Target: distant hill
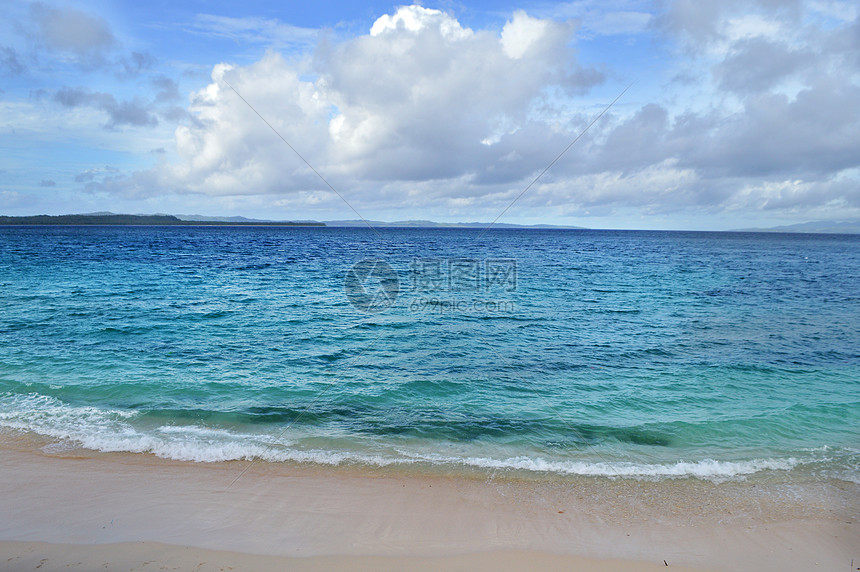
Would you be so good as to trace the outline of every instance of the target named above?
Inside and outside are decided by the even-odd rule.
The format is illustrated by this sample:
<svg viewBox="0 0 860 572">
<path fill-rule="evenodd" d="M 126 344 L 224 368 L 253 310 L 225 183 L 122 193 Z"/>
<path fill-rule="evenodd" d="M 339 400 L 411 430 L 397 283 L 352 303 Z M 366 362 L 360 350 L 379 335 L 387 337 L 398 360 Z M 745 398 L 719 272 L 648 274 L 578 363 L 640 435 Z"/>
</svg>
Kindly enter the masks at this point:
<svg viewBox="0 0 860 572">
<path fill-rule="evenodd" d="M 282 221 L 248 218 L 240 216 L 172 215 L 166 214 L 120 214 L 104 211 L 90 213 L 63 215 L 0 216 L 0 226 L 45 225 L 178 226 L 306 226 L 348 228 L 366 227 L 368 223 L 375 228 L 464 228 L 483 229 L 489 227 L 496 229 L 569 229 L 584 230 L 584 227 L 545 224 L 525 225 L 507 223 L 467 222 L 446 223 L 427 220 L 404 220 L 391 222 L 372 220 L 365 221 L 360 219 L 319 221 L 306 220 Z M 860 220 L 843 220 L 839 221 L 814 221 L 774 227 L 738 229 L 734 232 L 860 234 Z"/>
<path fill-rule="evenodd" d="M 842 234 L 860 234 L 860 220 L 847 220 L 843 221 L 814 221 L 796 224 L 766 228 L 759 228 L 739 229 L 738 232 L 777 232 L 800 233 Z"/>
<path fill-rule="evenodd" d="M 292 221 L 280 221 L 248 218 L 240 216 L 222 216 L 154 214 L 150 215 L 134 214 L 120 214 L 104 211 L 89 213 L 64 215 L 0 216 L 0 225 L 114 225 L 145 226 L 325 226 L 346 228 L 355 227 L 365 227 L 368 223 L 375 228 L 470 228 L 483 229 L 488 227 L 491 223 L 483 222 L 470 222 L 442 223 L 426 220 L 410 220 L 389 222 L 372 220 L 366 222 L 360 219 L 327 221 L 323 222 L 306 220 Z M 506 223 L 494 223 L 490 228 L 507 229 L 583 229 L 583 227 L 550 225 L 522 225 Z"/>
<path fill-rule="evenodd" d="M 442 223 L 426 220 L 412 220 L 388 222 L 382 221 L 353 219 L 351 220 L 334 220 L 324 221 L 326 226 L 333 227 L 365 227 L 369 224 L 376 228 L 477 228 L 482 229 L 491 224 L 487 222 L 470 222 Z M 491 228 L 497 228 L 544 229 L 583 229 L 583 227 L 571 226 L 543 225 L 545 224 L 531 225 L 522 225 L 506 223 L 494 223 Z"/>
<path fill-rule="evenodd" d="M 261 224 L 263 225 L 288 223 L 293 224 L 323 226 L 325 223 L 309 220 L 287 221 L 278 221 L 266 219 L 255 219 L 238 216 L 215 216 L 193 215 L 185 215 L 182 214 L 174 216 L 182 221 L 189 222 L 203 222 L 207 223 L 211 222 L 237 224 Z"/>
<path fill-rule="evenodd" d="M 106 212 L 84 214 L 20 216 L 16 217 L 0 216 L 0 225 L 14 225 L 18 226 L 29 225 L 82 225 L 89 226 L 98 225 L 121 226 L 264 226 L 324 226 L 323 223 L 307 221 L 296 222 L 288 221 L 255 221 L 244 219 L 240 221 L 226 220 L 185 220 L 172 215 L 139 215 L 117 214 Z M 244 217 L 230 217 L 242 219 Z"/>
</svg>

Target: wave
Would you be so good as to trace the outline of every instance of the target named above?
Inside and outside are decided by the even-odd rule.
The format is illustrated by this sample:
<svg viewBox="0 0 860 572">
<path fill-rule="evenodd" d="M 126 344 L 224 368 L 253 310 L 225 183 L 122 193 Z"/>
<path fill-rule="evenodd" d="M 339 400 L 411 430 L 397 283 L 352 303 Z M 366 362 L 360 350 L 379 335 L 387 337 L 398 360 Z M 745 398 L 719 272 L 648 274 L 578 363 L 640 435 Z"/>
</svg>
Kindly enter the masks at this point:
<svg viewBox="0 0 860 572">
<path fill-rule="evenodd" d="M 84 448 L 105 452 L 146 453 L 177 461 L 211 462 L 258 459 L 269 462 L 297 462 L 330 465 L 356 464 L 380 467 L 402 465 L 456 467 L 497 471 L 516 471 L 562 475 L 637 479 L 641 480 L 695 478 L 717 482 L 745 477 L 766 471 L 789 471 L 810 461 L 795 457 L 736 460 L 704 459 L 657 463 L 618 462 L 574 460 L 557 460 L 525 455 L 491 457 L 444 455 L 402 449 L 379 453 L 302 448 L 296 441 L 285 440 L 274 434 L 242 432 L 224 428 L 193 425 L 156 424 L 148 428 L 136 427 L 133 422 L 143 423 L 147 417 L 140 412 L 69 405 L 55 398 L 34 393 L 24 394 L 0 394 L 0 427 L 30 432 L 72 443 Z M 817 454 L 817 463 L 823 459 Z"/>
<path fill-rule="evenodd" d="M 23 431 L 28 431 L 54 438 L 73 441 L 85 448 L 105 452 L 151 453 L 160 457 L 184 461 L 212 462 L 266 457 L 275 440 L 271 436 L 243 434 L 221 429 L 196 426 L 161 426 L 149 431 L 140 430 L 130 423 L 131 419 L 141 416 L 140 412 L 99 408 L 87 406 L 71 406 L 51 397 L 32 393 L 25 395 L 8 394 L 0 397 L 0 426 Z"/>
<path fill-rule="evenodd" d="M 628 478 L 679 478 L 694 477 L 706 480 L 723 480 L 741 477 L 768 470 L 790 471 L 801 463 L 795 458 L 777 459 L 756 459 L 744 461 L 722 461 L 711 459 L 705 459 L 697 461 L 681 461 L 663 464 L 659 463 L 556 461 L 521 456 L 503 459 L 469 457 L 460 459 L 453 457 L 440 457 L 431 455 L 425 457 L 427 461 L 454 464 L 462 464 L 486 469 L 519 470 L 582 476 L 595 476 Z"/>
</svg>

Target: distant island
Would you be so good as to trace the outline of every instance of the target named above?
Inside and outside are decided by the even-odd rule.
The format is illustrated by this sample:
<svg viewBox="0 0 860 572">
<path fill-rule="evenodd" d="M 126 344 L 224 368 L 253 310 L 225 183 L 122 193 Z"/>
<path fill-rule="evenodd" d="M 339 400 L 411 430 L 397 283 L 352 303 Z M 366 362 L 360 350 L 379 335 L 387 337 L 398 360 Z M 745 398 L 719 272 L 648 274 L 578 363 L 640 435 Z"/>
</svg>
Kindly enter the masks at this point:
<svg viewBox="0 0 860 572">
<path fill-rule="evenodd" d="M 369 225 L 375 228 L 470 228 L 483 229 L 489 227 L 503 229 L 571 229 L 584 230 L 584 227 L 540 224 L 528 225 L 505 223 L 471 222 L 442 223 L 426 220 L 406 220 L 390 222 L 371 220 L 353 219 L 349 220 L 336 220 L 324 221 L 326 226 L 333 227 L 365 227 Z"/>
<path fill-rule="evenodd" d="M 0 216 L 0 226 L 20 225 L 68 225 L 149 226 L 304 226 L 350 228 L 371 226 L 375 228 L 473 228 L 482 229 L 489 226 L 493 228 L 562 229 L 580 229 L 584 227 L 548 225 L 522 225 L 506 223 L 465 222 L 453 223 L 440 223 L 427 220 L 411 220 L 390 222 L 371 220 L 366 221 L 359 219 L 352 220 L 314 221 L 281 221 L 247 218 L 240 216 L 221 217 L 198 215 L 168 215 L 164 214 L 144 215 L 118 214 L 110 212 L 97 212 L 84 214 L 17 216 Z"/>
<path fill-rule="evenodd" d="M 756 228 L 738 229 L 738 232 L 757 232 L 780 233 L 800 233 L 823 234 L 860 234 L 860 220 L 838 220 L 836 221 L 813 221 L 789 225 L 764 228 Z"/>
<path fill-rule="evenodd" d="M 245 220 L 241 221 L 221 220 L 185 220 L 172 215 L 134 215 L 107 213 L 94 213 L 90 214 L 18 216 L 14 217 L 8 216 L 0 216 L 0 225 L 61 225 L 74 226 L 78 225 L 87 226 L 103 225 L 116 226 L 325 226 L 324 223 L 313 221 L 261 221 Z"/>
<path fill-rule="evenodd" d="M 36 226 L 40 225 L 93 226 L 99 225 L 114 226 L 263 226 L 308 227 L 365 228 L 369 225 L 374 228 L 394 228 L 531 229 L 589 230 L 584 227 L 574 226 L 539 224 L 527 225 L 507 223 L 471 222 L 436 222 L 428 220 L 405 220 L 389 222 L 385 221 L 356 219 L 320 221 L 308 220 L 283 221 L 247 218 L 240 216 L 173 215 L 163 214 L 118 214 L 110 212 L 95 212 L 82 214 L 19 216 L 0 216 L 0 226 Z M 860 220 L 843 220 L 839 221 L 814 221 L 777 227 L 736 229 L 728 232 L 845 234 L 860 234 Z"/>
</svg>

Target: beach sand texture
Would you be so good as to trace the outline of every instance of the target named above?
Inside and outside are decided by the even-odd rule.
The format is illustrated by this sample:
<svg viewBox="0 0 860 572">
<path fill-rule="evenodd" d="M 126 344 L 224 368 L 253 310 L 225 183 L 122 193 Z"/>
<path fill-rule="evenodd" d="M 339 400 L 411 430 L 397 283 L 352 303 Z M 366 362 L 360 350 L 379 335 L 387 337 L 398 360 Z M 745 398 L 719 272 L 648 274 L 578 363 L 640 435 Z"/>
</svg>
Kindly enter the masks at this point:
<svg viewBox="0 0 860 572">
<path fill-rule="evenodd" d="M 49 455 L 30 442 L 5 440 L 0 458 L 3 516 L 0 520 L 0 570 L 418 570 L 667 570 L 847 570 L 860 559 L 860 537 L 856 522 L 860 487 L 840 482 L 794 485 L 741 482 L 716 484 L 694 480 L 652 482 L 600 479 L 549 480 L 412 474 L 378 470 L 257 463 L 231 485 L 247 464 L 242 462 L 199 464 L 163 460 L 152 456 L 71 450 Z"/>
</svg>

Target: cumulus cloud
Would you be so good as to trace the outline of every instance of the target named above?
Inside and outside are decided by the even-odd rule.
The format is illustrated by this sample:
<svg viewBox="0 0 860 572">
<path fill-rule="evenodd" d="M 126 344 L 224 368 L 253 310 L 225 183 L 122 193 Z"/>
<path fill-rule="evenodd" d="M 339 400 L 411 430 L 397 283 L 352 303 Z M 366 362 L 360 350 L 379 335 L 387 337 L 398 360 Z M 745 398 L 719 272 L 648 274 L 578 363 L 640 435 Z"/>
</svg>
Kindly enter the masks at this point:
<svg viewBox="0 0 860 572">
<path fill-rule="evenodd" d="M 172 169 L 173 182 L 191 190 L 221 194 L 276 193 L 320 188 L 320 182 L 310 170 L 276 139 L 267 126 L 220 80 L 225 79 L 313 164 L 333 176 L 368 181 L 423 181 L 464 177 L 479 180 L 492 170 L 494 181 L 521 179 L 524 170 L 534 170 L 548 155 L 536 151 L 547 146 L 546 124 L 533 125 L 531 106 L 547 96 L 548 87 L 571 91 L 582 90 L 603 80 L 598 72 L 584 73 L 571 47 L 576 29 L 572 24 L 532 18 L 521 11 L 513 15 L 500 33 L 468 29 L 446 13 L 410 5 L 378 19 L 368 34 L 336 45 L 322 45 L 314 57 L 315 81 L 306 79 L 278 53 L 271 51 L 260 61 L 247 67 L 216 65 L 210 85 L 193 95 L 190 109 L 199 123 L 178 128 L 176 136 L 177 150 L 184 161 Z M 544 131 L 537 140 L 534 131 Z"/>
<path fill-rule="evenodd" d="M 860 184 L 856 170 L 860 163 L 856 149 L 860 148 L 860 62 L 858 55 L 860 23 L 856 13 L 825 12 L 823 3 L 757 1 L 753 4 L 732 2 L 706 4 L 677 0 L 660 19 L 672 38 L 684 45 L 692 64 L 705 65 L 713 78 L 712 105 L 705 111 L 676 113 L 673 121 L 667 122 L 661 138 L 655 140 L 665 154 L 678 158 L 678 165 L 695 170 L 703 187 L 723 189 L 721 203 L 727 206 L 743 204 L 757 208 L 791 208 L 803 204 L 855 206 Z"/>
<path fill-rule="evenodd" d="M 721 88 L 740 94 L 767 90 L 798 71 L 806 68 L 817 60 L 815 54 L 808 50 L 793 49 L 785 44 L 758 37 L 740 40 L 732 45 L 731 52 L 723 61 L 714 68 L 714 73 Z"/>
<path fill-rule="evenodd" d="M 341 42 L 320 41 L 307 69 L 271 50 L 257 62 L 242 66 L 222 62 L 213 68 L 210 84 L 192 94 L 188 110 L 193 119 L 175 129 L 177 160 L 124 181 L 118 176 L 106 182 L 125 193 L 146 193 L 159 188 L 224 197 L 263 196 L 280 205 L 303 205 L 310 208 L 337 203 L 314 172 L 272 133 L 272 127 L 337 188 L 347 187 L 359 206 L 372 212 L 403 210 L 409 217 L 432 208 L 493 218 L 586 127 L 595 113 L 594 96 L 586 108 L 579 98 L 607 79 L 603 73 L 580 64 L 576 52 L 578 24 L 514 12 L 500 30 L 472 30 L 444 12 L 408 5 L 377 19 L 367 33 Z M 634 207 L 647 214 L 690 209 L 730 212 L 737 209 L 860 208 L 860 107 L 860 27 L 856 13 L 850 21 L 799 0 L 710 3 L 675 0 L 651 25 L 665 43 L 676 48 L 673 72 L 688 72 L 691 83 L 667 97 L 613 110 L 521 200 L 520 206 L 574 215 Z M 110 101 L 102 94 L 69 92 L 57 98 L 66 105 L 90 105 L 110 112 Z M 176 101 L 177 85 L 164 77 L 155 81 L 161 101 Z M 640 26 L 653 19 L 631 16 Z"/>
<path fill-rule="evenodd" d="M 742 111 L 722 117 L 720 122 L 710 126 L 709 136 L 697 138 L 699 142 L 707 144 L 686 154 L 686 161 L 704 172 L 720 176 L 788 176 L 821 177 L 860 165 L 860 158 L 856 152 L 860 145 L 860 115 L 857 103 L 860 99 L 860 86 L 831 77 L 826 77 L 801 90 L 793 97 L 778 93 L 767 93 L 746 99 Z"/>
</svg>

